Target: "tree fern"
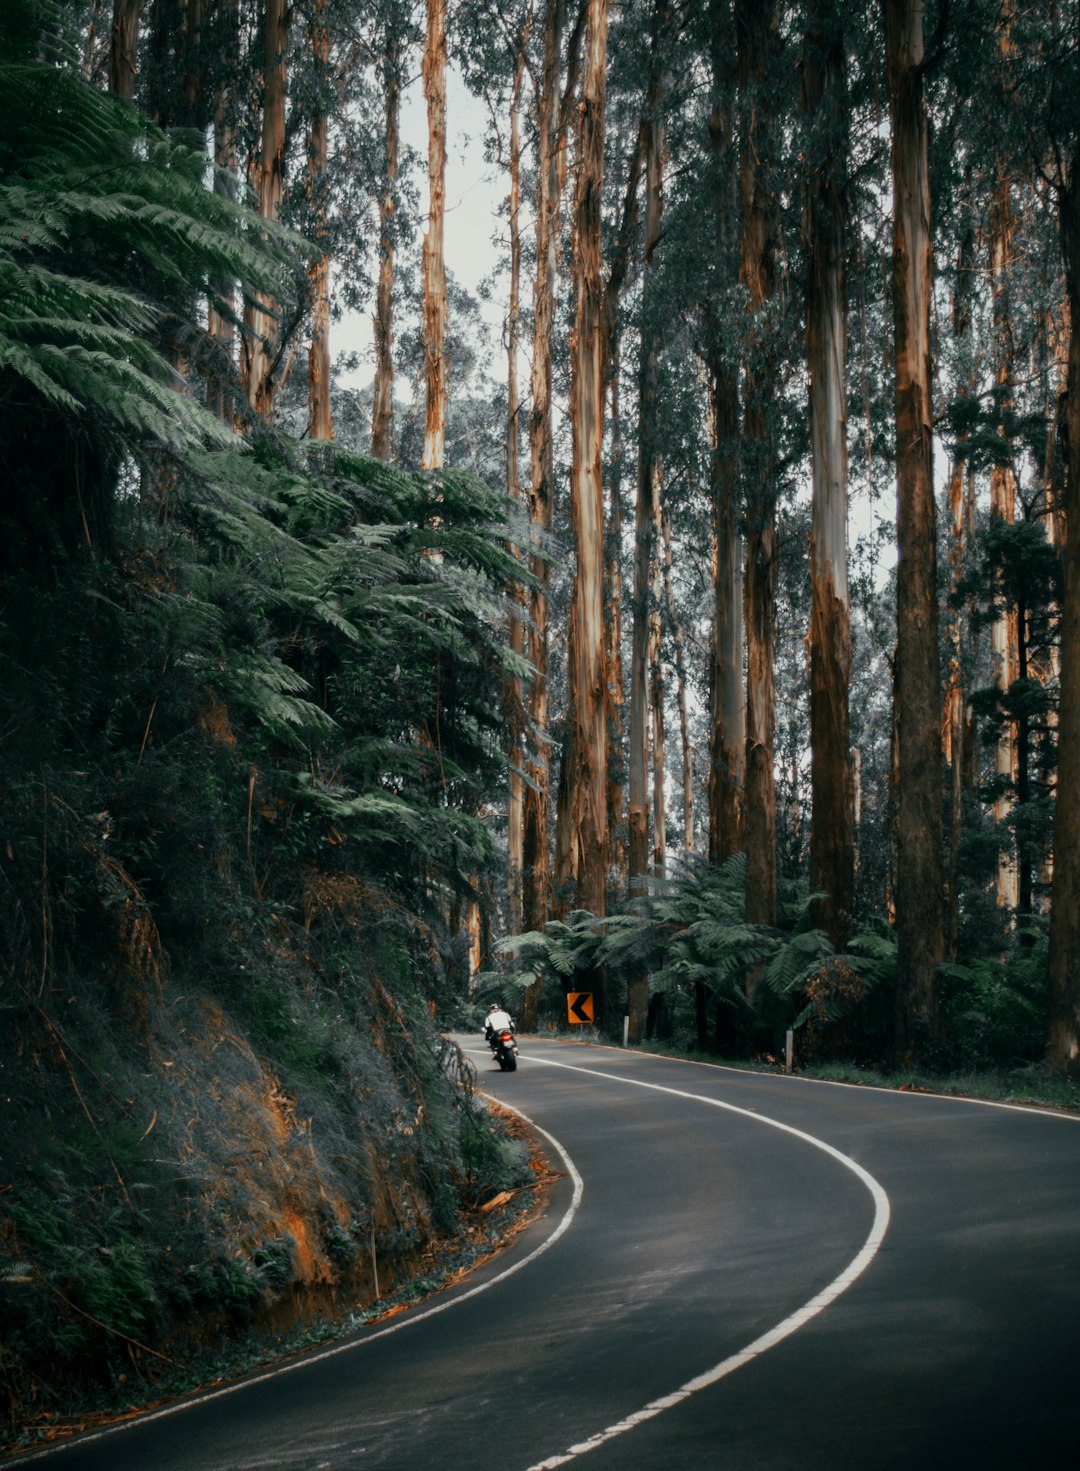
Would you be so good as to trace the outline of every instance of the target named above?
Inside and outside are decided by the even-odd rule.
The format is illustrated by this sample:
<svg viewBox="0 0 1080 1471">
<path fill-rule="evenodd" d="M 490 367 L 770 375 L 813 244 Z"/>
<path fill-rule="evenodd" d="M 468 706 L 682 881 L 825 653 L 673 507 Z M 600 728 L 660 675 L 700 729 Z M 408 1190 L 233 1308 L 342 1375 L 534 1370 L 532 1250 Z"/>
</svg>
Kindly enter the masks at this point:
<svg viewBox="0 0 1080 1471">
<path fill-rule="evenodd" d="M 176 453 L 231 436 L 187 391 L 155 336 L 163 329 L 170 290 L 209 293 L 215 280 L 239 278 L 247 288 L 285 296 L 299 269 L 300 242 L 210 187 L 204 154 L 160 133 L 120 100 L 98 93 L 64 69 L 8 62 L 0 65 L 0 346 L 0 380 L 7 383 L 2 414 L 27 410 L 26 394 L 39 396 L 40 407 L 80 422 L 93 413 L 125 444 L 138 450 L 152 444 Z"/>
</svg>

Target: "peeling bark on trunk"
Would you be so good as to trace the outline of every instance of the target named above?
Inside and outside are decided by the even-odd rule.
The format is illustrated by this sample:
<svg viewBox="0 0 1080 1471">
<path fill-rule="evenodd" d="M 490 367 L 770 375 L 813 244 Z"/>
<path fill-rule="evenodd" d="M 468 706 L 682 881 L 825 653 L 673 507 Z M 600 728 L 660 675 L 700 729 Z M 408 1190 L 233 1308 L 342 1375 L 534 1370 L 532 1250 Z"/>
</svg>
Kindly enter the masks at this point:
<svg viewBox="0 0 1080 1471">
<path fill-rule="evenodd" d="M 941 787 L 941 700 L 938 645 L 930 351 L 931 242 L 927 120 L 922 83 L 923 38 L 921 0 L 885 0 L 887 70 L 891 111 L 894 218 L 892 285 L 896 364 L 897 572 L 897 883 L 898 972 L 895 1049 L 902 1060 L 915 1056 L 923 1039 L 939 1030 L 937 969 L 944 955 L 944 922 Z"/>
<path fill-rule="evenodd" d="M 776 368 L 764 308 L 776 292 L 776 209 L 766 176 L 773 144 L 767 106 L 759 91 L 767 77 L 777 21 L 776 0 L 735 0 L 739 78 L 743 118 L 740 142 L 742 217 L 742 260 L 740 278 L 748 293 L 750 314 L 745 341 L 743 447 L 747 491 L 745 601 L 747 668 L 745 801 L 743 827 L 746 855 L 746 917 L 751 922 L 773 924 L 776 917 L 776 814 L 774 764 L 775 710 L 776 470 L 771 425 Z M 747 979 L 751 998 L 758 978 L 756 971 Z"/>
<path fill-rule="evenodd" d="M 114 5 L 109 50 L 109 91 L 129 101 L 133 100 L 138 57 L 138 42 L 140 18 L 148 0 L 114 0 Z"/>
<path fill-rule="evenodd" d="M 710 492 L 713 528 L 713 620 L 710 723 L 709 810 L 709 861 L 718 866 L 742 850 L 742 809 L 745 773 L 745 711 L 743 593 L 743 541 L 737 525 L 737 444 L 739 433 L 739 397 L 736 373 L 726 351 L 719 322 L 713 320 L 708 360 L 710 440 Z M 717 259 L 725 264 L 735 253 L 737 207 L 732 112 L 735 83 L 730 7 L 726 0 L 712 0 L 711 50 L 713 101 L 708 122 L 715 173 L 714 213 Z M 705 1046 L 705 1033 L 701 1032 L 699 1044 Z"/>
<path fill-rule="evenodd" d="M 387 20 L 386 52 L 382 69 L 385 91 L 385 136 L 382 190 L 379 200 L 380 237 L 379 246 L 380 259 L 375 311 L 373 321 L 376 362 L 373 391 L 371 451 L 373 457 L 386 461 L 391 458 L 393 423 L 393 296 L 395 261 L 394 226 L 399 149 L 400 109 L 402 85 L 401 41 L 395 16 Z"/>
<path fill-rule="evenodd" d="M 1048 1061 L 1075 1076 L 1080 1073 L 1080 334 L 1076 331 L 1080 318 L 1080 153 L 1078 149 L 1070 161 L 1068 176 L 1057 189 L 1071 326 L 1068 361 L 1065 414 L 1068 440 L 1068 460 L 1064 508 L 1063 583 L 1060 630 L 1060 689 L 1058 719 L 1058 765 L 1054 820 L 1054 864 L 1049 948 Z"/>
<path fill-rule="evenodd" d="M 547 0 L 544 19 L 544 61 L 537 103 L 538 156 L 531 382 L 529 513 L 535 536 L 543 540 L 551 530 L 553 509 L 552 374 L 555 290 L 559 231 L 558 118 L 561 44 L 564 0 Z M 552 913 L 552 883 L 548 849 L 550 772 L 548 658 L 548 596 L 551 576 L 547 560 L 538 556 L 532 559 L 533 584 L 529 597 L 528 656 L 535 672 L 529 693 L 529 721 L 538 737 L 528 756 L 523 816 L 523 922 L 525 929 L 541 929 Z M 535 986 L 523 997 L 523 1027 L 534 1027 L 540 991 Z"/>
<path fill-rule="evenodd" d="M 609 755 L 608 770 L 608 824 L 611 843 L 611 880 L 613 888 L 624 889 L 627 881 L 627 849 L 624 818 L 624 764 L 620 754 L 623 749 L 622 578 L 621 548 L 623 519 L 622 486 L 624 453 L 620 385 L 620 341 L 616 330 L 609 338 L 608 351 L 610 386 L 610 474 L 608 518 L 605 539 L 605 581 L 607 612 L 608 724 Z"/>
<path fill-rule="evenodd" d="M 811 7 L 803 68 L 803 106 L 818 134 L 821 152 L 807 186 L 804 222 L 807 253 L 806 344 L 809 392 L 812 488 L 810 671 L 810 713 L 812 818 L 810 844 L 810 889 L 825 896 L 814 904 L 813 922 L 825 931 L 838 951 L 847 945 L 854 904 L 854 824 L 850 743 L 849 698 L 852 653 L 847 563 L 848 478 L 847 423 L 847 307 L 844 265 L 847 149 L 843 35 L 831 0 L 815 0 Z"/>
<path fill-rule="evenodd" d="M 649 723 L 652 727 L 654 868 L 663 864 L 664 737 L 662 677 L 660 671 L 660 503 L 662 476 L 658 414 L 658 381 L 663 330 L 655 288 L 663 210 L 664 130 L 662 112 L 666 88 L 661 51 L 667 16 L 663 0 L 659 0 L 654 11 L 651 44 L 651 74 L 641 126 L 639 151 L 645 158 L 645 207 L 642 283 L 642 311 L 638 371 L 638 463 L 633 577 L 628 779 L 628 889 L 633 895 L 649 872 Z M 648 978 L 643 969 L 635 968 L 628 980 L 629 1037 L 634 1043 L 643 1037 L 648 1009 Z M 632 170 L 632 183 L 636 186 L 637 169 Z"/>
<path fill-rule="evenodd" d="M 446 34 L 447 0 L 427 0 L 427 36 L 423 64 L 423 88 L 427 106 L 429 207 L 428 228 L 423 245 L 425 372 L 425 434 L 421 468 L 441 469 L 444 462 L 446 401 L 445 335 L 447 314 L 446 277 L 444 250 L 446 135 Z"/>
<path fill-rule="evenodd" d="M 589 0 L 586 58 L 581 95 L 574 231 L 574 266 L 576 305 L 571 350 L 571 419 L 572 437 L 571 504 L 576 560 L 569 643 L 569 872 L 556 878 L 571 880 L 578 906 L 602 916 L 606 911 L 608 851 L 606 771 L 607 765 L 603 550 L 603 497 L 602 466 L 604 402 L 602 360 L 601 206 L 603 183 L 607 23 L 607 0 Z M 606 998 L 601 989 L 598 1021 L 606 1019 Z"/>
<path fill-rule="evenodd" d="M 290 14 L 286 0 L 266 0 L 264 19 L 263 115 L 260 154 L 254 178 L 260 213 L 264 219 L 277 221 L 284 191 L 286 75 L 286 52 Z M 275 303 L 269 297 L 256 297 L 257 303 L 245 308 L 245 331 L 242 375 L 249 403 L 258 414 L 268 418 L 272 412 L 275 392 L 279 349 Z"/>
<path fill-rule="evenodd" d="M 521 160 L 520 119 L 526 36 L 523 32 L 518 53 L 511 106 L 510 151 L 509 157 L 510 293 L 506 328 L 507 366 L 506 484 L 508 496 L 516 502 L 521 496 L 518 466 L 520 406 L 518 384 L 519 310 L 522 251 L 520 225 L 520 182 Z M 510 763 L 508 833 L 507 925 L 510 933 L 520 933 L 524 927 L 522 878 L 524 862 L 523 837 L 525 730 L 522 680 L 518 676 L 509 681 Z M 513 653 L 524 658 L 526 642 L 523 587 L 516 583 L 509 588 L 510 644 Z"/>
<path fill-rule="evenodd" d="M 330 394 L 330 337 L 329 256 L 322 252 L 312 264 L 309 275 L 312 304 L 312 329 L 309 353 L 308 400 L 308 437 L 312 440 L 330 440 L 333 436 Z M 308 153 L 308 191 L 312 201 L 316 240 L 325 235 L 326 216 L 325 197 L 328 162 L 328 118 L 325 101 L 320 97 L 311 123 Z M 309 25 L 309 39 L 323 86 L 329 85 L 330 55 L 330 39 L 326 13 L 327 0 L 315 0 Z"/>
</svg>

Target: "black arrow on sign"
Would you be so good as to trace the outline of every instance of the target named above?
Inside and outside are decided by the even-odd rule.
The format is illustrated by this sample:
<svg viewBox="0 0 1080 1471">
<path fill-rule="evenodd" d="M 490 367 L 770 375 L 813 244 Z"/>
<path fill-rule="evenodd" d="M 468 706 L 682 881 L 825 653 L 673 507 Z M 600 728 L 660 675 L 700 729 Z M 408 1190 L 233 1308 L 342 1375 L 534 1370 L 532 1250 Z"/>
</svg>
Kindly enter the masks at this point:
<svg viewBox="0 0 1080 1471">
<path fill-rule="evenodd" d="M 574 1000 L 569 1006 L 570 1013 L 580 1022 L 584 1023 L 591 1020 L 591 1005 L 592 997 L 591 993 L 578 993 Z"/>
</svg>

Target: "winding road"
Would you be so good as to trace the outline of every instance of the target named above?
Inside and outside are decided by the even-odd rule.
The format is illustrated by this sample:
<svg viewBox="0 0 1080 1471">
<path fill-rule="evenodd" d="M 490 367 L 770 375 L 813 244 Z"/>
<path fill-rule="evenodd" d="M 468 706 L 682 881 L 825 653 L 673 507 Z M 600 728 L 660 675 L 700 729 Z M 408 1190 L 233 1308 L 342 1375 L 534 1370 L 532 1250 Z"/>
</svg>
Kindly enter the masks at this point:
<svg viewBox="0 0 1080 1471">
<path fill-rule="evenodd" d="M 1059 1113 L 757 1075 L 583 1044 L 523 1038 L 518 1072 L 499 1074 L 479 1038 L 458 1038 L 477 1063 L 481 1087 L 539 1128 L 559 1178 L 546 1216 L 466 1281 L 395 1319 L 276 1370 L 15 1462 L 73 1471 L 330 1471 L 374 1467 L 403 1471 L 533 1471 L 566 1464 L 584 1471 L 864 1471 L 991 1471 L 1075 1465 L 1080 1438 L 1080 1119 Z"/>
</svg>

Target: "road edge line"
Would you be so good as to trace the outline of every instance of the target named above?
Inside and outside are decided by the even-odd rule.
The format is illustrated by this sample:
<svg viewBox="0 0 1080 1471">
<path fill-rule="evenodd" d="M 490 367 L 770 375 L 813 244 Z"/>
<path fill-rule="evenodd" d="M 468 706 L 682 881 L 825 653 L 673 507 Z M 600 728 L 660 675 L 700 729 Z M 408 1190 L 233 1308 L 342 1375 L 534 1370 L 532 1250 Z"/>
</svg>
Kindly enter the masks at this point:
<svg viewBox="0 0 1080 1471">
<path fill-rule="evenodd" d="M 830 1155 L 856 1176 L 869 1192 L 874 1203 L 874 1222 L 861 1248 L 848 1265 L 832 1282 L 796 1311 L 742 1349 L 667 1394 L 562 1452 L 528 1467 L 528 1471 L 553 1471 L 648 1421 L 733 1373 L 794 1333 L 830 1305 L 859 1278 L 876 1255 L 888 1229 L 891 1213 L 888 1195 L 878 1181 L 856 1161 L 822 1139 L 774 1118 L 718 1100 L 678 1089 L 532 1056 L 530 1062 L 561 1068 L 706 1104 L 791 1135 Z"/>
<path fill-rule="evenodd" d="M 780 1082 L 822 1086 L 974 1105 L 1019 1113 L 1030 1116 L 1052 1117 L 1080 1124 L 1080 1112 L 1067 1110 L 1067 1106 L 1047 1103 L 986 1099 L 967 1094 L 941 1092 L 933 1089 L 894 1087 L 888 1085 L 808 1076 L 803 1074 L 751 1069 L 731 1063 L 723 1063 L 653 1051 L 635 1046 L 627 1047 L 599 1040 L 579 1040 L 541 1033 L 519 1034 L 546 1043 L 608 1051 L 623 1056 L 641 1056 L 691 1067 L 734 1074 L 738 1077 L 772 1079 Z"/>
</svg>

